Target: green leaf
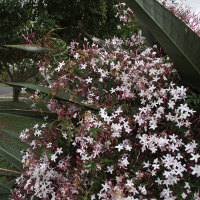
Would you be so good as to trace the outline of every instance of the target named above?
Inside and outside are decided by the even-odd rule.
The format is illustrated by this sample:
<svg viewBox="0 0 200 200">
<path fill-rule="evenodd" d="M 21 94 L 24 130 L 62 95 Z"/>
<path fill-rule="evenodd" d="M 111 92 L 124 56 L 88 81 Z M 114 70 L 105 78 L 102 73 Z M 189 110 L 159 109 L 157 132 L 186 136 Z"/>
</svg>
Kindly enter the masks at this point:
<svg viewBox="0 0 200 200">
<path fill-rule="evenodd" d="M 68 144 L 70 144 L 72 139 L 72 133 L 70 129 L 67 129 L 68 140 Z"/>
<path fill-rule="evenodd" d="M 96 130 L 95 128 L 91 128 L 91 129 L 93 133 L 93 134 L 95 141 L 97 137 Z"/>
<path fill-rule="evenodd" d="M 113 161 L 112 160 L 108 158 L 103 158 L 105 159 L 101 159 L 100 162 L 101 163 L 112 163 Z"/>
<path fill-rule="evenodd" d="M 18 115 L 26 117 L 36 118 L 39 119 L 43 119 L 45 115 L 46 117 L 48 114 L 49 120 L 49 121 L 53 121 L 50 119 L 54 119 L 58 116 L 57 115 L 56 113 L 44 112 L 41 113 L 40 111 L 30 110 L 14 109 L 0 109 L 0 113 L 3 113 L 13 115 Z"/>
<path fill-rule="evenodd" d="M 10 188 L 6 185 L 0 182 L 0 198 L 1 200 L 1 195 L 4 194 L 9 194 L 10 192 Z"/>
<path fill-rule="evenodd" d="M 0 192 L 0 199 L 3 200 L 8 200 L 9 196 L 10 193 L 6 194 L 1 194 Z"/>
<path fill-rule="evenodd" d="M 86 77 L 84 73 L 82 73 L 80 69 L 76 67 L 73 67 L 72 70 L 75 74 L 81 76 L 83 78 L 85 78 Z"/>
<path fill-rule="evenodd" d="M 15 138 L 15 139 L 19 139 L 19 134 L 18 134 L 7 129 L 2 129 L 1 131 Z"/>
<path fill-rule="evenodd" d="M 2 45 L 5 47 L 14 48 L 26 51 L 38 53 L 44 52 L 48 52 L 46 51 L 48 50 L 38 45 L 32 44 L 24 44 L 20 45 Z"/>
<path fill-rule="evenodd" d="M 23 169 L 23 167 L 21 161 L 22 157 L 20 153 L 20 150 L 19 150 L 4 143 L 0 141 L 0 155 L 1 155 L 17 168 L 22 171 Z"/>
<path fill-rule="evenodd" d="M 85 98 L 79 95 L 77 95 L 71 92 L 58 92 L 54 95 L 52 95 L 53 98 L 67 101 L 78 104 L 85 107 L 92 109 L 99 110 L 99 106 L 98 108 L 97 106 L 83 103 L 82 101 L 86 100 Z M 2 82 L 13 87 L 16 86 L 22 87 L 34 90 L 38 90 L 43 93 L 49 95 L 50 95 L 49 88 L 44 86 L 36 85 L 27 83 L 23 83 L 7 82 L 0 81 Z"/>
<path fill-rule="evenodd" d="M 4 184 L 0 182 L 0 200 L 8 200 L 10 193 L 11 188 L 7 185 Z"/>
<path fill-rule="evenodd" d="M 197 93 L 190 92 L 190 95 L 188 95 L 186 101 L 185 99 L 185 103 L 194 103 L 196 105 L 200 103 L 200 95 L 196 94 Z"/>
<path fill-rule="evenodd" d="M 99 83 L 98 86 L 99 93 L 102 94 L 103 90 L 103 87 L 101 83 Z"/>
<path fill-rule="evenodd" d="M 25 142 L 21 141 L 20 137 L 19 139 L 19 134 L 14 132 L 7 129 L 2 129 L 1 131 L 14 138 L 18 140 L 19 143 L 23 143 L 23 146 L 26 147 L 26 145 L 28 149 L 28 146 Z"/>
<path fill-rule="evenodd" d="M 125 0 L 128 6 L 132 9 L 134 13 L 137 17 L 139 21 L 147 32 L 149 32 L 154 39 L 162 46 L 174 63 L 177 70 L 182 80 L 186 84 L 198 89 L 200 88 L 200 37 L 196 33 L 189 29 L 187 25 L 175 16 L 167 9 L 162 5 L 155 0 Z"/>
<path fill-rule="evenodd" d="M 48 159 L 49 160 L 50 160 L 52 153 L 50 151 L 46 151 L 46 155 Z"/>
<path fill-rule="evenodd" d="M 58 38 L 50 37 L 48 37 L 49 40 L 51 44 L 51 46 L 49 46 L 48 50 L 50 51 L 52 56 L 54 57 L 61 56 L 65 54 L 65 57 L 68 52 L 67 43 L 64 41 Z"/>
<path fill-rule="evenodd" d="M 16 179 L 14 179 L 10 181 L 7 183 L 7 185 L 10 189 L 11 188 L 13 187 L 16 182 Z"/>
</svg>

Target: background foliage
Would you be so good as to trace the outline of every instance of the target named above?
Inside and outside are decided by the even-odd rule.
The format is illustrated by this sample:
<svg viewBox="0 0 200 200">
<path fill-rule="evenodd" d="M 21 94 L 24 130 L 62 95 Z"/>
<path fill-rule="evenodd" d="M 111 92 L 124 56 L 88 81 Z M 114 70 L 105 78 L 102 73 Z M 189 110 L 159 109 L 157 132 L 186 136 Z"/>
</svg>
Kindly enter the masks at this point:
<svg viewBox="0 0 200 200">
<path fill-rule="evenodd" d="M 78 37 L 80 33 L 80 30 L 83 30 L 98 37 L 103 38 L 107 38 L 117 33 L 117 29 L 116 24 L 120 21 L 116 17 L 115 19 L 116 11 L 113 6 L 118 3 L 118 0 L 112 0 L 108 1 L 104 0 L 76 0 L 72 1 L 68 0 L 43 0 L 46 4 L 46 9 L 49 14 L 53 20 L 57 22 L 59 26 L 69 28 L 65 31 L 62 31 L 62 35 L 66 41 L 70 41 Z"/>
</svg>

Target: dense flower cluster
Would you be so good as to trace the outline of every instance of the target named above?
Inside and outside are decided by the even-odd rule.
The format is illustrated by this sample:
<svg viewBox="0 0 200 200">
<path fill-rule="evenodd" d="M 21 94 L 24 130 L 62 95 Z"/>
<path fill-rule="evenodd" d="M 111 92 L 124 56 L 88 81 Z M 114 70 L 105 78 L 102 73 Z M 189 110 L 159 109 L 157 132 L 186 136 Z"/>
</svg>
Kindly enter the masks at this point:
<svg viewBox="0 0 200 200">
<path fill-rule="evenodd" d="M 58 119 L 52 124 L 36 124 L 33 128 L 22 131 L 20 138 L 29 145 L 29 149 L 23 152 L 23 162 L 25 170 L 24 174 L 17 179 L 17 186 L 10 199 L 21 200 L 38 198 L 43 199 L 59 200 L 68 199 L 94 199 L 130 200 L 149 199 L 153 200 L 160 199 L 199 199 L 200 156 L 199 145 L 192 127 L 195 123 L 193 118 L 195 113 L 185 102 L 187 95 L 187 89 L 175 83 L 178 77 L 168 57 L 161 57 L 158 51 L 143 45 L 144 39 L 140 34 L 136 34 L 129 40 L 124 41 L 116 37 L 103 43 L 95 37 L 91 45 L 85 37 L 85 44 L 81 48 L 77 42 L 72 42 L 68 47 L 69 57 L 60 61 L 53 59 L 48 62 L 40 62 L 40 71 L 49 85 L 50 94 L 53 96 L 59 92 L 63 94 L 70 93 L 70 100 L 76 100 L 77 103 L 69 103 L 65 101 L 53 99 L 49 100 L 47 107 L 51 111 L 57 113 Z"/>
</svg>

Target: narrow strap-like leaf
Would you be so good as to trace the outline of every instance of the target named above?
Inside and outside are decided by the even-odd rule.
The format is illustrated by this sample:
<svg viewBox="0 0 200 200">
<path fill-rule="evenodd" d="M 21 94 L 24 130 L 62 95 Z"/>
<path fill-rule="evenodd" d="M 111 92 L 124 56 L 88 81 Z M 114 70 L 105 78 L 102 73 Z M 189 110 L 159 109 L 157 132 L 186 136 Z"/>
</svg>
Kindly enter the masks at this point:
<svg viewBox="0 0 200 200">
<path fill-rule="evenodd" d="M 0 200 L 8 200 L 10 193 L 11 188 L 8 186 L 0 182 Z"/>
<path fill-rule="evenodd" d="M 0 199 L 3 200 L 8 200 L 9 198 L 10 193 L 5 194 L 1 194 L 0 192 Z"/>
<path fill-rule="evenodd" d="M 92 109 L 99 110 L 99 106 L 87 104 L 83 103 L 84 99 L 85 100 L 87 99 L 79 95 L 73 94 L 75 93 L 63 92 L 56 92 L 58 93 L 52 96 L 53 98 L 67 101 L 78 104 L 84 107 L 86 107 Z M 26 88 L 34 90 L 37 90 L 45 94 L 49 95 L 49 88 L 44 86 L 36 85 L 27 83 L 23 83 L 7 82 L 0 81 L 2 82 L 13 87 L 13 86 L 17 86 Z"/>
<path fill-rule="evenodd" d="M 2 156 L 17 168 L 20 170 L 23 170 L 23 167 L 21 162 L 22 156 L 21 158 L 20 150 L 16 149 L 17 148 L 11 147 L 11 146 L 0 141 L 0 155 Z"/>
<path fill-rule="evenodd" d="M 56 113 L 44 112 L 41 113 L 40 111 L 30 110 L 14 109 L 0 109 L 0 113 L 6 114 L 15 115 L 15 116 L 18 115 L 25 117 L 29 117 L 33 118 L 42 119 L 46 116 L 50 117 L 49 118 L 49 121 L 53 120 L 57 117 Z"/>
<path fill-rule="evenodd" d="M 14 48 L 26 51 L 38 53 L 45 52 L 47 52 L 47 49 L 42 47 L 38 45 L 32 44 L 23 44 L 19 45 L 2 45 L 5 47 Z"/>
<path fill-rule="evenodd" d="M 9 194 L 10 192 L 10 188 L 6 185 L 0 182 L 0 198 L 1 200 L 1 195 L 4 194 Z"/>
<path fill-rule="evenodd" d="M 19 134 L 16 133 L 7 129 L 2 129 L 1 131 L 9 135 L 10 136 L 11 136 L 16 139 L 19 139 Z"/>
</svg>

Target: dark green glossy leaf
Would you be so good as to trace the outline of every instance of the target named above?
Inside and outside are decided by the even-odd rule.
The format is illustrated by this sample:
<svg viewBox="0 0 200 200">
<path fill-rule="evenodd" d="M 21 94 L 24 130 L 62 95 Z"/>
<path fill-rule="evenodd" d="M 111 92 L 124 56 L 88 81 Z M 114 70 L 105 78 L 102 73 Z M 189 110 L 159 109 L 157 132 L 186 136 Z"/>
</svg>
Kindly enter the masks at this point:
<svg viewBox="0 0 200 200">
<path fill-rule="evenodd" d="M 162 46 L 174 63 L 177 70 L 184 83 L 198 89 L 200 88 L 200 37 L 190 29 L 189 30 L 188 26 L 175 16 L 162 5 L 155 0 L 124 0 L 132 10 L 137 17 L 139 21 L 147 32 L 151 33 L 151 36 Z"/>
</svg>

